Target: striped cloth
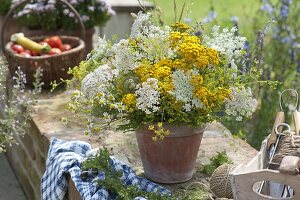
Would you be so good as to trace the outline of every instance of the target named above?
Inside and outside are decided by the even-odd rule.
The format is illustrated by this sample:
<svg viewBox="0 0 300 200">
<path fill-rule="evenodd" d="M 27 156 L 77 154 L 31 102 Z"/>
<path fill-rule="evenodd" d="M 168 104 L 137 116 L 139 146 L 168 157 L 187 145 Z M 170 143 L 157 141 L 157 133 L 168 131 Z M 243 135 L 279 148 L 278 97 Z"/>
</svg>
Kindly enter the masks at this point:
<svg viewBox="0 0 300 200">
<path fill-rule="evenodd" d="M 88 156 L 92 150 L 90 144 L 82 141 L 66 141 L 53 138 L 51 142 L 46 163 L 46 170 L 42 178 L 41 185 L 41 192 L 42 200 L 62 200 L 66 193 L 68 187 L 68 183 L 65 175 L 69 173 L 79 193 L 84 200 L 112 200 L 116 198 L 109 195 L 108 190 L 98 187 L 94 180 L 104 180 L 105 174 L 100 172 L 96 177 L 89 176 L 87 180 L 83 181 L 81 177 L 81 172 L 80 165 Z M 143 191 L 152 192 L 156 192 L 170 196 L 172 192 L 144 178 L 136 176 L 135 172 L 133 171 L 131 167 L 111 156 L 110 159 L 110 164 L 114 170 L 122 170 L 124 175 L 120 178 L 124 185 L 134 185 Z M 133 200 L 146 200 L 142 197 L 137 197 Z"/>
</svg>

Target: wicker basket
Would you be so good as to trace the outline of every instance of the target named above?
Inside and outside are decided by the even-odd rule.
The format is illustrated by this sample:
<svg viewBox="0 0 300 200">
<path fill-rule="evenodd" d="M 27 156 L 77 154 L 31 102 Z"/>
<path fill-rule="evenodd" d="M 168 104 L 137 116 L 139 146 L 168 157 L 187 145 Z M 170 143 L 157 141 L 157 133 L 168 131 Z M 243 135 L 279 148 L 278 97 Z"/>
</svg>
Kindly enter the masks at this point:
<svg viewBox="0 0 300 200">
<path fill-rule="evenodd" d="M 23 71 L 26 75 L 27 82 L 30 86 L 34 80 L 33 76 L 39 66 L 43 71 L 42 81 L 44 82 L 44 87 L 49 89 L 51 81 L 60 81 L 61 78 L 64 79 L 70 78 L 70 76 L 67 72 L 69 68 L 78 65 L 81 60 L 83 56 L 85 44 L 82 40 L 76 37 L 66 36 L 60 36 L 63 43 L 67 43 L 71 45 L 72 49 L 68 51 L 55 55 L 48 55 L 29 57 L 25 57 L 15 53 L 11 49 L 12 42 L 7 43 L 5 49 L 5 53 L 9 66 L 10 75 L 14 75 L 15 72 L 20 66 L 22 73 Z M 32 40 L 37 41 L 41 41 L 46 37 L 33 37 Z"/>
<path fill-rule="evenodd" d="M 7 23 L 8 19 L 12 16 L 14 11 L 18 8 L 31 1 L 29 0 L 24 0 L 11 9 L 7 14 L 4 19 L 1 29 L 1 39 L 3 51 L 7 59 L 9 66 L 9 70 L 12 77 L 19 66 L 26 75 L 27 85 L 32 85 L 34 78 L 34 74 L 36 73 L 36 69 L 40 67 L 43 71 L 42 82 L 44 82 L 44 88 L 49 88 L 52 81 L 57 81 L 59 82 L 61 78 L 64 79 L 70 78 L 72 76 L 67 73 L 68 69 L 78 65 L 83 58 L 84 55 L 85 45 L 84 41 L 77 37 L 67 36 L 60 36 L 63 43 L 67 43 L 71 45 L 72 49 L 57 55 L 44 55 L 40 56 L 24 57 L 17 54 L 11 50 L 12 42 L 7 43 L 4 47 L 4 38 L 5 30 Z M 77 12 L 69 3 L 64 0 L 58 0 L 67 6 L 75 15 L 79 23 L 81 31 L 81 38 L 85 38 L 85 29 L 82 20 Z M 31 39 L 38 42 L 42 40 L 49 36 L 41 36 L 37 37 L 32 37 Z"/>
</svg>

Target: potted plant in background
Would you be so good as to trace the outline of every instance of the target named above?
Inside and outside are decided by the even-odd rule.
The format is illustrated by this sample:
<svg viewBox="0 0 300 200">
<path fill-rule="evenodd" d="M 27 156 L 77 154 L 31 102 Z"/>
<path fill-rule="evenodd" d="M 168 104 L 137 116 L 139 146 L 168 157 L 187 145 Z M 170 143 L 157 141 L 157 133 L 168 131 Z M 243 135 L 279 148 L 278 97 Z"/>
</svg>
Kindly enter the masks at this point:
<svg viewBox="0 0 300 200">
<path fill-rule="evenodd" d="M 78 30 L 79 25 L 76 20 L 74 13 L 58 1 L 54 0 L 47 0 L 43 1 L 33 0 L 25 5 L 23 8 L 19 8 L 15 14 L 14 17 L 19 24 L 26 28 L 23 32 L 28 36 L 45 35 L 71 35 L 80 36 L 80 32 Z M 76 9 L 85 25 L 86 31 L 86 38 L 84 38 L 86 45 L 86 52 L 90 52 L 93 47 L 92 44 L 92 38 L 94 31 L 94 26 L 102 26 L 109 18 L 114 12 L 110 6 L 107 1 L 103 0 L 87 1 L 73 0 L 75 1 L 67 1 Z M 10 8 L 25 0 L 5 0 L 10 2 Z"/>
<path fill-rule="evenodd" d="M 0 26 L 1 28 L 4 18 L 5 14 L 9 11 L 11 4 L 11 0 L 3 0 L 1 1 L 0 12 Z M 7 33 L 5 39 L 5 41 L 9 41 L 10 39 L 10 35 L 21 29 L 19 29 L 17 24 L 15 20 L 13 19 L 9 19 L 8 25 L 7 28 Z"/>
<path fill-rule="evenodd" d="M 246 38 L 236 35 L 237 28 L 220 30 L 218 26 L 213 26 L 211 35 L 202 34 L 199 38 L 195 33 L 195 28 L 179 22 L 171 26 L 160 27 L 154 24 L 151 13 L 139 13 L 132 27 L 130 37 L 112 45 L 109 41 L 101 39 L 98 45 L 78 67 L 73 68 L 71 72 L 80 83 L 80 91 L 75 92 L 69 105 L 74 112 L 82 109 L 92 118 L 88 120 L 89 133 L 96 130 L 114 127 L 120 130 L 129 131 L 135 131 L 146 177 L 154 181 L 164 183 L 175 183 L 189 180 L 192 176 L 199 147 L 204 129 L 206 123 L 221 119 L 225 114 L 230 115 L 239 121 L 250 116 L 256 107 L 256 100 L 252 98 L 252 94 L 248 84 L 256 82 L 261 72 L 254 67 L 246 69 L 242 67 L 238 68 L 236 64 L 243 58 L 243 48 Z M 94 118 L 101 118 L 97 123 Z"/>
</svg>

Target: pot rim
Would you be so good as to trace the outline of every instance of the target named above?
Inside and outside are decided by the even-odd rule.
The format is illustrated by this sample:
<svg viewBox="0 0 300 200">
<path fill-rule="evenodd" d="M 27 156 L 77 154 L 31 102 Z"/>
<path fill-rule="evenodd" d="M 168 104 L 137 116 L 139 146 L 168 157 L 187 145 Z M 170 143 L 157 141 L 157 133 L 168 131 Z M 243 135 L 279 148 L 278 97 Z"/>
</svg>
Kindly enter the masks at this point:
<svg viewBox="0 0 300 200">
<path fill-rule="evenodd" d="M 200 127 L 191 127 L 187 125 L 177 125 L 165 123 L 166 124 L 163 124 L 164 129 L 169 130 L 170 130 L 171 134 L 167 136 L 164 137 L 168 138 L 183 137 L 188 137 L 199 134 L 203 134 L 205 132 L 206 128 L 206 124 L 205 124 Z M 148 129 L 148 126 L 151 125 L 157 126 L 158 125 L 154 123 L 150 123 L 150 124 L 142 126 L 141 128 L 135 131 L 137 135 L 138 134 L 148 134 L 150 138 L 154 136 L 154 132 Z"/>
</svg>

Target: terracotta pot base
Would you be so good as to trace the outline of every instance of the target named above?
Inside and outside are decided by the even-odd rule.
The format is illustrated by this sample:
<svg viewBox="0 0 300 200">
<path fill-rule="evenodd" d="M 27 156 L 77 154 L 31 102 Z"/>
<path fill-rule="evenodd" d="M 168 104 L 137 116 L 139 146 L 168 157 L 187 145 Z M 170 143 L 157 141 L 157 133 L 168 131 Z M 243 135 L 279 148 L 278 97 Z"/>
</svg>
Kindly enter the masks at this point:
<svg viewBox="0 0 300 200">
<path fill-rule="evenodd" d="M 156 142 L 152 140 L 153 132 L 145 129 L 140 131 L 136 131 L 136 135 L 144 169 L 145 177 L 153 181 L 161 183 L 178 183 L 187 181 L 192 178 L 196 162 L 197 155 L 202 138 L 203 134 L 203 129 L 200 131 L 196 131 L 196 133 L 194 129 L 188 127 L 180 126 L 178 130 L 174 130 L 171 126 L 171 130 L 172 135 L 165 138 L 164 140 Z M 179 132 L 183 132 L 183 134 L 178 134 Z"/>
</svg>

